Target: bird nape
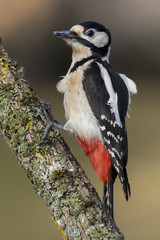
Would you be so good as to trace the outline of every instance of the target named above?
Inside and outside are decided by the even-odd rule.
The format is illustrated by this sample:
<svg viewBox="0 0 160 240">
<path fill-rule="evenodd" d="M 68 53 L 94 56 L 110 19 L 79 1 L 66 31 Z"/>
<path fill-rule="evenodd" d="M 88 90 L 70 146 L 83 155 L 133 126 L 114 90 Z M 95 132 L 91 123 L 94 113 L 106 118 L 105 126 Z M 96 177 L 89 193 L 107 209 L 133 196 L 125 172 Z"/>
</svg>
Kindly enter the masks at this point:
<svg viewBox="0 0 160 240">
<path fill-rule="evenodd" d="M 101 24 L 92 21 L 80 23 L 75 25 L 68 31 L 54 31 L 53 35 L 64 39 L 72 48 L 72 63 L 66 75 L 57 85 L 57 90 L 64 94 L 64 103 L 65 115 L 67 122 L 63 125 L 58 122 L 52 125 L 50 121 L 45 132 L 44 138 L 50 126 L 62 128 L 72 133 L 76 138 L 84 150 L 86 155 L 89 157 L 92 165 L 104 187 L 103 196 L 103 202 L 107 212 L 113 219 L 113 185 L 117 176 L 119 177 L 126 199 L 130 198 L 130 187 L 127 175 L 126 167 L 128 159 L 128 146 L 127 133 L 125 123 L 125 119 L 130 101 L 131 94 L 136 94 L 137 90 L 134 82 L 123 74 L 119 74 L 113 70 L 109 62 L 110 47 L 111 41 L 111 33 Z"/>
</svg>

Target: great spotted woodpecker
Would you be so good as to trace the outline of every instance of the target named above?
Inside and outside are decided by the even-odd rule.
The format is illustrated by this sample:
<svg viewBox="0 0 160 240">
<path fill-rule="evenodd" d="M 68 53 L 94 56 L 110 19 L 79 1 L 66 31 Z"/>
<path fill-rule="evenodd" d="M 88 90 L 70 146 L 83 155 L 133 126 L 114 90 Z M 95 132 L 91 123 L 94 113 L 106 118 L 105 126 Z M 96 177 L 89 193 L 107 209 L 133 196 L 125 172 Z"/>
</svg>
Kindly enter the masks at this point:
<svg viewBox="0 0 160 240">
<path fill-rule="evenodd" d="M 71 65 L 66 75 L 57 85 L 58 91 L 64 94 L 64 104 L 65 114 L 67 121 L 63 128 L 73 133 L 89 158 L 93 167 L 104 186 L 103 201 L 108 212 L 113 218 L 113 184 L 118 174 L 127 201 L 130 196 L 130 187 L 127 175 L 126 166 L 128 158 L 128 152 L 127 133 L 125 125 L 125 119 L 130 101 L 130 95 L 137 92 L 135 83 L 124 75 L 114 71 L 110 65 L 109 60 L 111 37 L 109 30 L 99 23 L 93 22 L 84 22 L 75 25 L 68 31 L 54 31 L 53 34 L 64 39 L 72 48 L 73 52 Z"/>
</svg>

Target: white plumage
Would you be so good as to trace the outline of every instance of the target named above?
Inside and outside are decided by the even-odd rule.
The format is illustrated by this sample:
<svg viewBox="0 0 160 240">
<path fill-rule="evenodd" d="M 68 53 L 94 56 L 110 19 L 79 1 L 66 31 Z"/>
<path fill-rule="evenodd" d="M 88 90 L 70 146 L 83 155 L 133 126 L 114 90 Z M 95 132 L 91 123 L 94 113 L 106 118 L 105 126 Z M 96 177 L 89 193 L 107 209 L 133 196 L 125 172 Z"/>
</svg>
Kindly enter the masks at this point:
<svg viewBox="0 0 160 240">
<path fill-rule="evenodd" d="M 111 106 L 111 110 L 113 114 L 114 113 L 116 120 L 117 123 L 119 127 L 122 127 L 122 125 L 119 114 L 118 107 L 118 97 L 116 92 L 114 91 L 112 83 L 109 75 L 106 69 L 99 63 L 98 62 L 99 69 L 100 67 L 100 72 L 105 84 L 105 86 L 110 97 L 109 101 L 105 104 L 107 104 Z"/>
<path fill-rule="evenodd" d="M 88 102 L 86 95 L 83 89 L 82 83 L 83 79 L 83 73 L 90 63 L 91 62 L 88 62 L 82 66 L 76 71 L 72 73 L 68 73 L 64 79 L 60 81 L 57 85 L 57 90 L 64 93 L 64 103 L 65 113 L 67 121 L 64 127 L 64 129 L 74 133 L 75 134 L 81 136 L 83 139 L 88 140 L 94 138 L 103 141 L 97 119 L 95 117 Z"/>
</svg>

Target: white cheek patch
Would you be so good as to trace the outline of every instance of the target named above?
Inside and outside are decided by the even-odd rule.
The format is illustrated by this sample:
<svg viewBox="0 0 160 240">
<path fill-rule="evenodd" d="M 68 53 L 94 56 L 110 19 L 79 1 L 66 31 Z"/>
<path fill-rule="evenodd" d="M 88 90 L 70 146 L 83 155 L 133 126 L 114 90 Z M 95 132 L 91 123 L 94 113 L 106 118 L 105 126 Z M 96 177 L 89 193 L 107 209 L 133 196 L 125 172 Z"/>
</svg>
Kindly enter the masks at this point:
<svg viewBox="0 0 160 240">
<path fill-rule="evenodd" d="M 93 44 L 97 47 L 99 48 L 103 47 L 107 45 L 109 40 L 107 33 L 103 32 L 95 32 L 93 37 L 90 37 L 83 35 L 83 38 L 87 40 Z"/>
<path fill-rule="evenodd" d="M 105 32 L 98 32 L 94 34 L 96 35 L 95 36 L 93 40 L 93 44 L 97 47 L 100 48 L 98 47 L 103 47 L 108 44 L 108 39 L 109 41 L 108 36 Z"/>
</svg>

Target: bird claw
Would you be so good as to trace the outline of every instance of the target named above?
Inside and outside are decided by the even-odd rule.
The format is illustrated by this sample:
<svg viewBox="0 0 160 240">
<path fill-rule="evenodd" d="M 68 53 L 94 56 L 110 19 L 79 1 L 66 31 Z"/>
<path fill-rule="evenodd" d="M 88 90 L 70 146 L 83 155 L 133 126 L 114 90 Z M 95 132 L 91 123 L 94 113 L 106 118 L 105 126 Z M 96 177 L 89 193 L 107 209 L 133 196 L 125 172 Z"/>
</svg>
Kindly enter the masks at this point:
<svg viewBox="0 0 160 240">
<path fill-rule="evenodd" d="M 46 100 L 42 100 L 40 101 L 41 105 L 41 109 L 37 107 L 34 107 L 34 111 L 35 109 L 40 117 L 41 117 L 42 121 L 44 121 L 47 125 L 45 129 L 44 133 L 42 137 L 41 142 L 42 143 L 48 134 L 48 133 L 51 129 L 56 133 L 54 134 L 59 135 L 59 131 L 58 128 L 63 128 L 63 124 L 54 119 L 52 114 L 51 107 L 50 103 Z"/>
</svg>

